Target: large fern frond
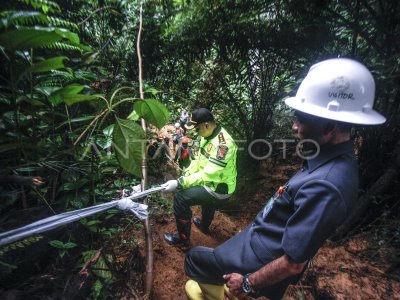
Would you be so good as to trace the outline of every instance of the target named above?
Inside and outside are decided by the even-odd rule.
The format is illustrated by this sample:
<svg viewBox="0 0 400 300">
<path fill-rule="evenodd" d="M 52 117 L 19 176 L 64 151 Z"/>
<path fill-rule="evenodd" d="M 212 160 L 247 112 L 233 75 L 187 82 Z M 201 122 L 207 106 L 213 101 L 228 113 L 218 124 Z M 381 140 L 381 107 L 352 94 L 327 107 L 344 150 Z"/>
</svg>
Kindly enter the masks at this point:
<svg viewBox="0 0 400 300">
<path fill-rule="evenodd" d="M 57 49 L 71 51 L 82 51 L 81 47 L 80 47 L 63 42 L 57 42 L 53 45 L 49 45 L 43 48 Z"/>
<path fill-rule="evenodd" d="M 80 43 L 78 35 L 64 28 L 49 28 L 36 26 L 34 27 L 20 27 L 0 34 L 0 45 L 11 51 L 20 50 L 24 50 L 30 48 L 43 48 L 67 50 L 82 51 L 92 52 L 91 48 Z"/>
<path fill-rule="evenodd" d="M 19 248 L 23 248 L 37 242 L 43 238 L 43 236 L 35 234 L 20 241 L 16 242 L 0 247 L 0 257 L 4 255 L 7 251 L 8 252 L 12 250 L 15 250 Z"/>
<path fill-rule="evenodd" d="M 68 164 L 69 165 L 64 164 L 60 161 L 51 161 L 47 160 L 49 161 L 45 161 L 37 163 L 37 164 L 39 167 L 43 167 L 59 172 L 67 170 L 77 172 L 83 174 L 87 174 L 87 171 L 84 169 L 80 167 L 78 163 Z"/>
<path fill-rule="evenodd" d="M 78 30 L 79 28 L 75 23 L 55 17 L 45 15 L 39 12 L 29 11 L 6 11 L 0 13 L 1 20 L 0 23 L 0 30 L 8 28 L 12 26 L 23 26 L 36 25 L 41 24 L 39 25 L 59 26 L 71 28 Z"/>
<path fill-rule="evenodd" d="M 60 78 L 64 81 L 62 82 L 74 80 L 76 79 L 73 73 L 65 71 L 59 70 L 54 70 L 50 73 L 52 73 L 52 77 L 59 77 L 58 81 L 60 81 Z"/>
<path fill-rule="evenodd" d="M 46 15 L 48 12 L 53 13 L 57 12 L 61 12 L 60 6 L 56 3 L 52 1 L 46 0 L 17 0 L 18 2 L 23 3 L 29 5 L 33 8 L 42 10 Z"/>
<path fill-rule="evenodd" d="M 75 72 L 75 75 L 76 79 L 92 82 L 96 80 L 97 78 L 96 74 L 90 71 L 79 70 Z"/>
<path fill-rule="evenodd" d="M 48 74 L 42 76 L 38 76 L 36 77 L 37 81 L 40 81 L 40 85 L 36 86 L 36 87 L 40 88 L 41 87 L 59 87 L 66 82 L 70 82 L 75 80 L 76 79 L 74 75 L 69 72 L 65 71 L 57 70 L 52 70 L 51 73 L 51 77 L 48 76 Z"/>
</svg>

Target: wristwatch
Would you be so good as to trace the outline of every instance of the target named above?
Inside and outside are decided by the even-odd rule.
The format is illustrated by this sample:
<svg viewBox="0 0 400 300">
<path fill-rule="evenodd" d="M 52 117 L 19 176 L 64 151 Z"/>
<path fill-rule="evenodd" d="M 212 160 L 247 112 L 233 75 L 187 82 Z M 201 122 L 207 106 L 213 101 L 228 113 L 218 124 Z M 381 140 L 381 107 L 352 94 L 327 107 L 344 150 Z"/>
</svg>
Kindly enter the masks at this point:
<svg viewBox="0 0 400 300">
<path fill-rule="evenodd" d="M 241 286 L 242 291 L 247 294 L 251 292 L 254 292 L 254 290 L 252 286 L 249 281 L 249 276 L 252 274 L 250 273 L 249 273 L 244 276 L 243 275 L 243 280 Z"/>
</svg>

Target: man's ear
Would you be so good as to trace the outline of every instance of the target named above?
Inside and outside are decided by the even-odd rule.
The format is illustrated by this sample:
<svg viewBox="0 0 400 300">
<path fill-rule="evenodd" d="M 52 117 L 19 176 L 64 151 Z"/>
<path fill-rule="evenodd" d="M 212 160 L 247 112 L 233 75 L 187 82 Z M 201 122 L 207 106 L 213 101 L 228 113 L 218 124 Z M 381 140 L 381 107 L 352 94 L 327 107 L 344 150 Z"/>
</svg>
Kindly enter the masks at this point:
<svg viewBox="0 0 400 300">
<path fill-rule="evenodd" d="M 336 128 L 336 123 L 333 123 L 329 122 L 331 123 L 327 123 L 324 125 L 323 132 L 325 134 L 327 134 L 333 132 Z"/>
</svg>

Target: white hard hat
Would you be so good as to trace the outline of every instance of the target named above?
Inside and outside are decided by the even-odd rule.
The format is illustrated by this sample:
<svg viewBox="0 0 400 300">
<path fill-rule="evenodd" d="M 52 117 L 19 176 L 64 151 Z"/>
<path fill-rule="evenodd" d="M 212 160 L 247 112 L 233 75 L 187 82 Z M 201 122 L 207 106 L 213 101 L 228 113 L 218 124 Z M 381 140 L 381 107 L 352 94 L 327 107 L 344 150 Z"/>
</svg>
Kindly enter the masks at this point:
<svg viewBox="0 0 400 300">
<path fill-rule="evenodd" d="M 367 68 L 363 65 L 355 60 L 343 58 L 336 58 L 323 61 L 312 66 L 300 86 L 295 97 L 286 98 L 285 103 L 293 109 L 323 118 L 350 123 L 371 125 L 384 123 L 386 119 L 373 109 L 375 90 L 375 85 L 373 77 Z"/>
<path fill-rule="evenodd" d="M 174 124 L 175 129 L 176 128 L 179 128 L 180 126 L 180 122 L 179 124 L 178 122 Z"/>
</svg>

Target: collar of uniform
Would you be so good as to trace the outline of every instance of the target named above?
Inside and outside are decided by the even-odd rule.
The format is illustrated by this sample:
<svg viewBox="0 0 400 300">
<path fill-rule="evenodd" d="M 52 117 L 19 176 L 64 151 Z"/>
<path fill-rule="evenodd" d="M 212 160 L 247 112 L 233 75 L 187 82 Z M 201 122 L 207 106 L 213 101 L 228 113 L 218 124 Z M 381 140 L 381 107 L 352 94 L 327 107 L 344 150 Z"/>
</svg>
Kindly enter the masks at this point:
<svg viewBox="0 0 400 300">
<path fill-rule="evenodd" d="M 352 141 L 351 140 L 345 142 L 328 147 L 322 147 L 321 146 L 319 155 L 313 159 L 307 160 L 308 172 L 310 173 L 316 169 L 320 166 L 324 164 L 328 161 L 336 157 L 346 153 L 354 153 L 354 145 Z"/>
<path fill-rule="evenodd" d="M 208 137 L 204 139 L 208 141 L 210 140 L 217 136 L 218 134 L 221 130 L 221 126 L 220 125 L 216 125 L 218 126 L 214 129 L 213 133 Z"/>
</svg>

